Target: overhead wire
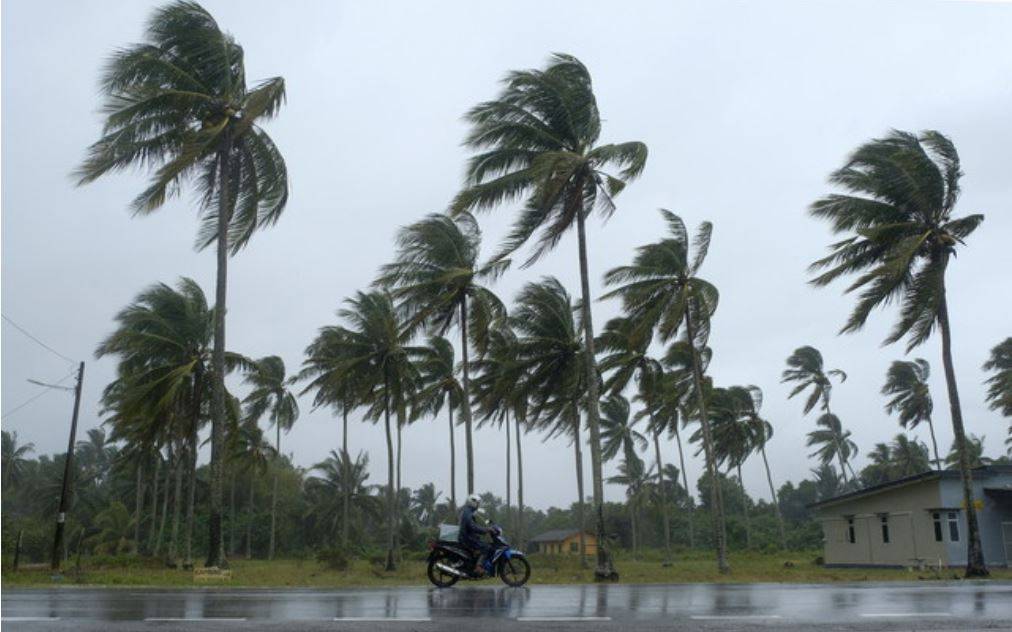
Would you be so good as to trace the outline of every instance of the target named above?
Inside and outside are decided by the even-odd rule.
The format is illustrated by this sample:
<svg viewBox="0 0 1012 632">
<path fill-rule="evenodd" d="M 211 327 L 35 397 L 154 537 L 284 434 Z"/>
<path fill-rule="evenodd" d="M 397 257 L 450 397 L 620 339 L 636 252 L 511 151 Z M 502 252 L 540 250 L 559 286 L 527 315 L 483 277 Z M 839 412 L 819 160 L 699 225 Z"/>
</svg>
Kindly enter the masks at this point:
<svg viewBox="0 0 1012 632">
<path fill-rule="evenodd" d="M 27 406 L 44 395 L 54 390 L 53 386 L 60 385 L 61 383 L 65 381 L 76 373 L 78 369 L 76 369 L 54 382 L 52 386 L 44 386 L 44 388 L 41 392 L 37 393 L 27 400 L 7 411 L 2 413 L 1 419 L 5 419 L 9 416 Z"/>
<path fill-rule="evenodd" d="M 64 360 L 72 364 L 76 364 L 77 361 L 72 359 L 56 350 L 29 332 L 27 330 L 11 319 L 5 314 L 0 314 L 3 319 L 27 337 L 42 347 Z"/>
</svg>

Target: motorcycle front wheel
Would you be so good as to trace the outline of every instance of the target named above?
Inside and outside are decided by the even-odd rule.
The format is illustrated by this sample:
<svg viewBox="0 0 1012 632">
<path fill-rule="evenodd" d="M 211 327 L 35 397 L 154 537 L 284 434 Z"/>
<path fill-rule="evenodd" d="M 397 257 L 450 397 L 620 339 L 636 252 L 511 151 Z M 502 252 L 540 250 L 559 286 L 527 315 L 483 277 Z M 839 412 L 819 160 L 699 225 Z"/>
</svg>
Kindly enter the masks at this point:
<svg viewBox="0 0 1012 632">
<path fill-rule="evenodd" d="M 531 572 L 531 568 L 527 560 L 522 557 L 514 557 L 509 559 L 505 559 L 500 562 L 499 569 L 499 576 L 506 585 L 513 587 L 520 587 L 527 583 L 530 577 Z"/>
<path fill-rule="evenodd" d="M 437 567 L 438 563 L 448 564 L 449 557 L 445 555 L 438 555 L 430 558 L 427 569 L 427 576 L 431 583 L 437 587 L 442 588 L 447 588 L 452 586 L 459 580 L 458 576 L 448 573 Z"/>
</svg>

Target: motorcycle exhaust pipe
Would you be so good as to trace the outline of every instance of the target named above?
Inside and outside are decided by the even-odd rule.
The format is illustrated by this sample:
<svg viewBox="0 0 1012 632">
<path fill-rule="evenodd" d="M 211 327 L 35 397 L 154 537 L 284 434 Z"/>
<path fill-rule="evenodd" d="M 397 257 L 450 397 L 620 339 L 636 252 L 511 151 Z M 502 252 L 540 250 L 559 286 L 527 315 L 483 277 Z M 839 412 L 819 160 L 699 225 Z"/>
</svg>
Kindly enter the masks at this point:
<svg viewBox="0 0 1012 632">
<path fill-rule="evenodd" d="M 442 571 L 456 576 L 462 578 L 467 578 L 468 575 L 458 570 L 440 562 L 436 562 L 435 566 Z"/>
</svg>

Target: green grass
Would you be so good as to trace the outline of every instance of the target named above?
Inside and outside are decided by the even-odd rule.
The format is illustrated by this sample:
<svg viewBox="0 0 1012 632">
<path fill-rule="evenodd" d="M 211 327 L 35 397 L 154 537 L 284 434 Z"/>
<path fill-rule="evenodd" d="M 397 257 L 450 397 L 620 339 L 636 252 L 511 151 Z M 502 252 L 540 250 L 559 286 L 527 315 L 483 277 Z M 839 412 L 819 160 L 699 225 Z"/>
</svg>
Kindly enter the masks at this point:
<svg viewBox="0 0 1012 632">
<path fill-rule="evenodd" d="M 14 572 L 5 564 L 2 575 L 2 587 L 112 586 L 190 587 L 196 585 L 225 585 L 233 587 L 316 587 L 321 588 L 426 585 L 425 562 L 420 560 L 405 560 L 397 571 L 387 573 L 375 562 L 356 559 L 346 571 L 329 570 L 314 560 L 232 561 L 232 579 L 225 581 L 195 582 L 191 571 L 166 568 L 159 560 L 121 558 L 84 558 L 80 573 L 75 571 L 72 561 L 61 580 L 54 581 L 48 570 L 37 569 Z M 616 560 L 622 583 L 706 583 L 783 582 L 814 583 L 870 581 L 915 581 L 921 579 L 952 579 L 960 577 L 957 569 L 944 570 L 940 576 L 931 571 L 895 569 L 846 569 L 824 568 L 813 563 L 818 552 L 761 553 L 743 552 L 731 554 L 732 572 L 727 576 L 718 574 L 711 552 L 703 551 L 680 552 L 670 566 L 662 566 L 660 553 L 651 551 L 635 558 L 628 554 L 619 554 Z M 566 556 L 531 555 L 530 559 L 533 569 L 531 584 L 589 583 L 593 581 L 592 569 L 581 569 L 577 559 Z M 993 579 L 1012 580 L 1012 569 L 992 569 Z"/>
</svg>

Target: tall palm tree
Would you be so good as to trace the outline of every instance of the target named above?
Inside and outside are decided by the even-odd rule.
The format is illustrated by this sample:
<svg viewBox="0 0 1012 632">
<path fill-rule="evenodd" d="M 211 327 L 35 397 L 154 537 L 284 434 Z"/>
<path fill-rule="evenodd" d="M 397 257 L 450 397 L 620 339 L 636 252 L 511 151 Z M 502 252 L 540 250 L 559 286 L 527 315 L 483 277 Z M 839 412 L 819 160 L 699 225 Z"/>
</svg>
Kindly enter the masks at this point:
<svg viewBox="0 0 1012 632">
<path fill-rule="evenodd" d="M 440 337 L 455 323 L 461 334 L 462 375 L 461 386 L 463 393 L 461 412 L 465 433 L 467 480 L 467 494 L 474 494 L 474 467 L 472 425 L 472 415 L 470 407 L 469 342 L 482 346 L 490 323 L 505 316 L 505 310 L 498 298 L 480 283 L 494 280 L 509 267 L 508 259 L 479 264 L 481 234 L 475 219 L 469 213 L 459 213 L 454 218 L 441 214 L 432 214 L 417 223 L 402 228 L 397 237 L 397 252 L 394 262 L 382 267 L 376 284 L 389 290 L 407 315 L 407 326 L 412 329 L 423 324 Z"/>
<path fill-rule="evenodd" d="M 516 361 L 515 370 L 526 377 L 522 383 L 529 402 L 529 422 L 532 427 L 547 430 L 550 437 L 560 435 L 572 437 L 576 470 L 578 498 L 577 509 L 580 532 L 581 565 L 586 563 L 583 530 L 585 526 L 581 429 L 582 431 L 581 406 L 587 396 L 585 364 L 586 357 L 574 315 L 576 309 L 569 294 L 555 277 L 546 277 L 540 282 L 526 284 L 518 294 L 510 322 L 517 335 Z"/>
<path fill-rule="evenodd" d="M 418 405 L 415 411 L 437 417 L 445 405 L 447 410 L 448 420 L 450 460 L 450 496 L 451 510 L 455 511 L 458 506 L 456 491 L 456 459 L 453 411 L 460 408 L 464 398 L 463 386 L 457 378 L 455 362 L 455 353 L 452 343 L 444 337 L 434 336 L 429 339 L 419 364 L 422 387 L 417 397 Z"/>
<path fill-rule="evenodd" d="M 816 447 L 816 451 L 808 456 L 813 457 L 818 457 L 820 462 L 824 464 L 829 463 L 835 459 L 841 464 L 841 471 L 850 466 L 851 458 L 857 454 L 858 450 L 856 445 L 850 438 L 852 432 L 843 430 L 840 420 L 833 413 L 824 413 L 816 419 L 816 429 L 807 434 L 806 447 Z M 844 485 L 848 485 L 849 480 L 844 472 L 843 477 Z M 851 470 L 852 478 L 855 473 Z"/>
<path fill-rule="evenodd" d="M 422 525 L 428 527 L 434 527 L 438 513 L 437 508 L 439 501 L 440 493 L 436 491 L 434 483 L 428 483 L 423 485 L 413 492 L 411 499 L 412 512 L 416 520 Z"/>
<path fill-rule="evenodd" d="M 782 374 L 781 383 L 793 382 L 795 385 L 788 397 L 790 399 L 806 390 L 810 391 L 804 406 L 803 414 L 807 415 L 817 404 L 825 412 L 818 418 L 817 425 L 831 430 L 842 427 L 838 418 L 832 414 L 830 406 L 832 387 L 831 378 L 836 377 L 842 382 L 847 379 L 846 373 L 838 369 L 825 370 L 822 354 L 815 348 L 807 345 L 797 348 L 787 359 L 787 367 Z M 841 474 L 846 485 L 848 481 L 847 472 L 848 467 L 847 458 L 850 452 L 843 447 L 843 435 L 834 434 L 831 438 L 836 444 L 833 454 L 840 459 Z"/>
<path fill-rule="evenodd" d="M 247 473 L 248 485 L 247 517 L 246 524 L 246 548 L 245 555 L 247 559 L 252 559 L 252 532 L 255 508 L 255 479 L 263 475 L 276 455 L 276 451 L 265 437 L 263 431 L 255 421 L 247 418 L 236 424 L 230 424 L 231 430 L 227 436 L 228 459 L 235 471 Z"/>
<path fill-rule="evenodd" d="M 3 473 L 2 485 L 5 489 L 10 485 L 16 485 L 21 479 L 29 461 L 26 457 L 34 451 L 35 447 L 31 442 L 19 445 L 17 432 L 2 431 L 2 451 Z"/>
<path fill-rule="evenodd" d="M 622 452 L 623 456 L 637 453 L 637 448 L 641 450 L 646 448 L 648 444 L 646 437 L 635 428 L 635 419 L 631 418 L 629 401 L 620 395 L 611 395 L 602 400 L 600 407 L 602 414 L 601 424 L 602 432 L 602 455 L 607 462 Z"/>
<path fill-rule="evenodd" d="M 999 412 L 1006 417 L 1012 417 L 1012 336 L 997 345 L 991 350 L 989 360 L 983 364 L 983 370 L 993 372 L 993 375 L 986 380 L 988 387 L 987 400 L 991 409 Z"/>
<path fill-rule="evenodd" d="M 901 478 L 922 473 L 930 468 L 926 446 L 915 439 L 910 439 L 906 434 L 897 434 L 891 446 L 892 462 L 897 478 Z"/>
<path fill-rule="evenodd" d="M 813 474 L 819 500 L 825 500 L 836 496 L 842 491 L 840 478 L 837 474 L 830 462 L 822 462 L 818 468 L 810 470 Z"/>
<path fill-rule="evenodd" d="M 663 368 L 659 361 L 646 355 L 652 337 L 638 332 L 636 323 L 629 318 L 618 317 L 608 322 L 598 340 L 598 347 L 604 355 L 598 365 L 602 373 L 612 373 L 604 383 L 605 390 L 615 394 L 621 393 L 635 376 L 639 398 L 645 405 L 644 411 L 649 420 L 648 430 L 652 436 L 657 466 L 658 494 L 665 547 L 665 561 L 671 561 L 669 512 L 664 477 L 665 469 L 660 450 L 660 436 L 668 426 L 654 415 L 655 402 L 659 399 Z"/>
<path fill-rule="evenodd" d="M 627 505 L 630 517 L 632 551 L 634 555 L 638 552 L 638 533 L 639 515 L 644 501 L 650 492 L 650 481 L 652 475 L 643 462 L 634 451 L 624 453 L 623 459 L 618 469 L 619 473 L 608 478 L 609 483 L 622 485 L 626 486 Z"/>
<path fill-rule="evenodd" d="M 631 265 L 614 268 L 605 275 L 606 285 L 619 286 L 603 297 L 621 297 L 625 314 L 637 324 L 640 331 L 656 331 L 661 342 L 667 343 L 677 338 L 683 329 L 691 366 L 696 406 L 701 428 L 707 468 L 711 482 L 711 499 L 714 510 L 713 525 L 718 567 L 722 574 L 731 570 L 727 560 L 724 514 L 704 390 L 702 351 L 706 346 L 710 331 L 710 319 L 716 309 L 719 294 L 715 286 L 697 275 L 707 254 L 713 227 L 709 222 L 703 222 L 691 244 L 684 222 L 677 215 L 661 208 L 661 215 L 667 225 L 669 236 L 659 241 L 639 247 Z"/>
<path fill-rule="evenodd" d="M 134 214 L 145 215 L 154 212 L 189 182 L 198 190 L 201 221 L 197 244 L 198 249 L 217 243 L 217 274 L 214 329 L 211 476 L 208 566 L 226 565 L 221 525 L 224 502 L 225 348 L 225 315 L 228 257 L 245 247 L 256 230 L 276 224 L 288 200 L 287 172 L 283 156 L 259 123 L 276 116 L 285 98 L 284 79 L 275 76 L 249 88 L 246 81 L 243 49 L 199 3 L 178 0 L 155 10 L 148 23 L 144 42 L 123 47 L 111 56 L 100 83 L 105 99 L 106 120 L 101 138 L 90 147 L 86 158 L 76 174 L 83 185 L 108 173 L 139 165 L 154 169 L 151 183 L 131 204 Z"/>
<path fill-rule="evenodd" d="M 308 516 L 327 526 L 330 536 L 335 535 L 337 523 L 344 519 L 344 498 L 350 498 L 355 511 L 361 518 L 360 523 L 367 519 L 379 519 L 384 511 L 384 501 L 370 493 L 368 465 L 369 461 L 368 454 L 360 452 L 353 460 L 349 459 L 346 451 L 338 452 L 332 449 L 327 459 L 313 466 L 312 471 L 317 473 L 308 478 L 305 485 L 310 507 Z M 362 528 L 357 528 L 356 533 L 362 535 Z"/>
<path fill-rule="evenodd" d="M 964 427 L 951 351 L 952 341 L 944 274 L 957 248 L 983 222 L 983 214 L 952 218 L 960 191 L 959 180 L 962 174 L 958 153 L 951 140 L 935 130 L 915 134 L 894 130 L 883 138 L 871 140 L 858 148 L 848 159 L 845 165 L 830 176 L 831 183 L 847 191 L 842 194 L 831 194 L 812 203 L 810 214 L 830 222 L 833 231 L 848 236 L 830 246 L 831 254 L 813 263 L 810 270 L 821 272 L 811 282 L 822 287 L 843 276 L 859 275 L 846 291 L 861 290 L 855 308 L 840 333 L 860 330 L 874 309 L 895 302 L 900 304 L 899 319 L 885 343 L 893 343 L 907 337 L 907 351 L 927 341 L 937 326 L 941 333 L 943 362 L 955 440 L 964 457 L 960 467 L 965 508 L 975 507 Z M 984 562 L 976 510 L 967 509 L 968 545 L 966 577 L 986 576 L 988 572 Z"/>
<path fill-rule="evenodd" d="M 882 389 L 882 395 L 891 396 L 885 407 L 887 413 L 898 412 L 900 425 L 906 429 L 914 429 L 922 422 L 926 422 L 929 428 L 935 460 L 936 469 L 941 469 L 941 462 L 932 421 L 933 404 L 928 383 L 930 368 L 926 360 L 919 358 L 913 361 L 894 361 L 887 372 L 886 381 Z"/>
<path fill-rule="evenodd" d="M 577 58 L 559 53 L 551 57 L 546 68 L 510 72 L 504 80 L 500 94 L 493 100 L 479 104 L 466 115 L 472 127 L 465 144 L 477 152 L 468 162 L 465 186 L 452 203 L 452 213 L 495 208 L 501 204 L 523 199 L 524 203 L 498 257 L 509 255 L 539 233 L 534 251 L 525 264 L 529 265 L 557 245 L 565 233 L 575 226 L 577 233 L 581 287 L 582 322 L 586 355 L 587 415 L 590 439 L 598 552 L 597 579 L 614 579 L 617 575 L 604 542 L 603 479 L 600 450 L 597 372 L 596 368 L 585 220 L 596 208 L 606 217 L 616 210 L 612 199 L 644 170 L 648 148 L 641 142 L 598 145 L 601 123 L 589 71 Z M 617 177 L 604 171 L 609 168 L 619 169 Z"/>
<path fill-rule="evenodd" d="M 258 424 L 265 414 L 276 431 L 275 451 L 278 456 L 282 454 L 280 444 L 282 431 L 288 434 L 299 416 L 299 407 L 295 395 L 290 388 L 296 381 L 297 377 L 286 375 L 285 365 L 281 357 L 272 355 L 256 360 L 252 369 L 245 374 L 244 382 L 253 389 L 243 401 L 245 408 L 244 413 L 251 423 Z M 274 558 L 276 547 L 276 519 L 278 484 L 278 468 L 281 463 L 276 463 L 272 487 L 270 536 L 268 554 L 268 561 Z"/>
<path fill-rule="evenodd" d="M 727 465 L 728 474 L 733 467 L 737 473 L 737 478 L 742 496 L 742 508 L 746 537 L 746 548 L 751 548 L 751 525 L 748 505 L 750 500 L 744 485 L 741 467 L 755 449 L 754 428 L 749 424 L 745 408 L 751 405 L 747 395 L 739 396 L 725 388 L 711 388 L 708 394 L 708 411 L 711 421 L 714 450 L 718 465 Z M 701 438 L 701 427 L 693 435 L 690 440 L 699 443 Z"/>
</svg>

